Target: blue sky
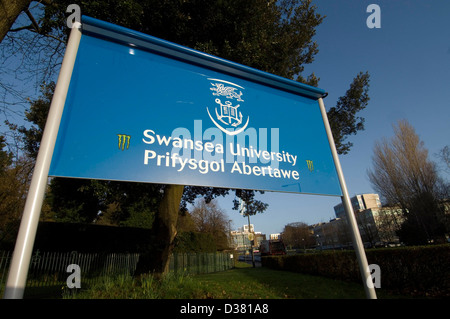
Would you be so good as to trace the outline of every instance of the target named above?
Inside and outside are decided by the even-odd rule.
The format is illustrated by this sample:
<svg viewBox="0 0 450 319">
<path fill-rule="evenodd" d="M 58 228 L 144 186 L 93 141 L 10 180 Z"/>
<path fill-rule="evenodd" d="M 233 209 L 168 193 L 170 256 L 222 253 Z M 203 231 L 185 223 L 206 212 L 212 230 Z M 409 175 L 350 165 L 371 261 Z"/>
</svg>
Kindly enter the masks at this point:
<svg viewBox="0 0 450 319">
<path fill-rule="evenodd" d="M 348 139 L 355 144 L 348 155 L 339 156 L 350 195 L 374 192 L 367 176 L 367 169 L 371 168 L 373 149 L 375 141 L 391 137 L 393 133 L 392 125 L 405 118 L 414 128 L 428 150 L 430 159 L 441 164 L 435 154 L 450 142 L 450 1 L 432 0 L 373 0 L 369 1 L 355 0 L 316 0 L 317 12 L 327 16 L 318 28 L 315 38 L 319 46 L 319 52 L 311 65 L 307 66 L 305 74 L 313 72 L 320 78 L 319 87 L 330 93 L 324 101 L 326 108 L 334 106 L 338 98 L 344 95 L 354 77 L 361 71 L 368 71 L 371 77 L 369 94 L 371 99 L 367 108 L 359 114 L 365 118 L 365 130 Z M 250 217 L 256 230 L 267 234 L 281 232 L 287 223 L 301 221 L 310 224 L 328 220 L 334 217 L 333 206 L 340 203 L 340 198 L 334 197 L 266 192 L 258 197 L 270 205 L 265 213 Z M 368 4 L 379 4 L 381 12 L 381 29 L 371 29 L 367 27 L 366 20 L 369 15 L 366 11 Z M 247 220 L 231 209 L 231 197 L 219 200 L 220 205 L 228 214 L 235 228 L 247 223 Z M 448 180 L 449 175 L 441 175 Z"/>
</svg>

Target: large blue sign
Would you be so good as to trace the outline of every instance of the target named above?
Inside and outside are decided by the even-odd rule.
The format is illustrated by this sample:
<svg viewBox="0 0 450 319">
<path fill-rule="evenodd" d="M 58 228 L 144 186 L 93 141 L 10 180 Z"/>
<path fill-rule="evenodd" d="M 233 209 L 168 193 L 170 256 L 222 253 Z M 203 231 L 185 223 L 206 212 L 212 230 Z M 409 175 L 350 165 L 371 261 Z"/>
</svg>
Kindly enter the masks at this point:
<svg viewBox="0 0 450 319">
<path fill-rule="evenodd" d="M 51 176 L 204 186 L 331 195 L 342 195 L 318 102 L 324 91 L 231 62 L 130 30 L 83 16 L 83 31 L 50 169 Z"/>
</svg>

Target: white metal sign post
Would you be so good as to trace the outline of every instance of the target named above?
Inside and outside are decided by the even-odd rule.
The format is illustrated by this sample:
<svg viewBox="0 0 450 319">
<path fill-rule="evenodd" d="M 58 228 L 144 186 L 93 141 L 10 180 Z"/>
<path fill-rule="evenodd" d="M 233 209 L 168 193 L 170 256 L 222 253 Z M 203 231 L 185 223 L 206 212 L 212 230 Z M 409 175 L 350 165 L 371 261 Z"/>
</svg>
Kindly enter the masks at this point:
<svg viewBox="0 0 450 319">
<path fill-rule="evenodd" d="M 58 132 L 68 90 L 81 36 L 81 23 L 75 22 L 72 28 L 52 101 L 43 135 L 32 178 L 25 206 L 13 255 L 4 294 L 4 299 L 19 299 L 23 298 L 34 242 L 47 183 L 49 169 Z"/>
<path fill-rule="evenodd" d="M 368 286 L 367 281 L 371 276 L 366 256 L 353 209 L 348 192 L 343 173 L 338 156 L 328 119 L 325 107 L 322 98 L 319 98 L 318 100 L 324 124 L 326 129 L 329 142 L 336 168 L 343 196 L 342 197 L 342 202 L 346 213 L 347 219 L 350 229 L 352 235 L 352 239 L 360 269 L 361 274 L 367 298 L 370 299 L 377 299 L 375 289 L 376 288 Z"/>
</svg>

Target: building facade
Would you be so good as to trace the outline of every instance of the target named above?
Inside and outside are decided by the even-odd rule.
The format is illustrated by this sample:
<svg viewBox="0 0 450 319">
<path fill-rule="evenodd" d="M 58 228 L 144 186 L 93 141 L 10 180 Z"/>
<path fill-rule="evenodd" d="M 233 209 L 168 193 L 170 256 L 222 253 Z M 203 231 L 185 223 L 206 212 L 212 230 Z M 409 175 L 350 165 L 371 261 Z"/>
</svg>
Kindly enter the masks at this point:
<svg viewBox="0 0 450 319">
<path fill-rule="evenodd" d="M 381 208 L 382 206 L 378 194 L 359 194 L 361 195 L 356 195 L 350 199 L 353 209 L 355 213 L 369 209 L 374 208 Z M 336 218 L 345 218 L 345 210 L 342 202 L 334 207 Z"/>
<path fill-rule="evenodd" d="M 399 239 L 396 233 L 400 228 L 403 221 L 403 216 L 400 208 L 392 207 L 382 207 L 378 194 L 362 194 L 351 197 L 351 201 L 361 237 L 365 247 L 371 247 L 381 245 L 394 245 L 399 243 Z M 350 231 L 344 209 L 343 204 L 334 206 L 336 218 L 326 223 L 320 223 L 313 225 L 314 235 L 316 239 L 316 249 L 343 249 L 352 247 L 352 243 Z"/>
<path fill-rule="evenodd" d="M 250 223 L 250 228 L 248 224 L 240 227 L 236 230 L 230 232 L 231 240 L 232 247 L 236 250 L 241 251 L 245 251 L 250 249 L 250 247 L 256 248 L 259 247 L 261 241 L 266 239 L 266 235 L 259 232 L 254 232 L 254 225 Z"/>
</svg>

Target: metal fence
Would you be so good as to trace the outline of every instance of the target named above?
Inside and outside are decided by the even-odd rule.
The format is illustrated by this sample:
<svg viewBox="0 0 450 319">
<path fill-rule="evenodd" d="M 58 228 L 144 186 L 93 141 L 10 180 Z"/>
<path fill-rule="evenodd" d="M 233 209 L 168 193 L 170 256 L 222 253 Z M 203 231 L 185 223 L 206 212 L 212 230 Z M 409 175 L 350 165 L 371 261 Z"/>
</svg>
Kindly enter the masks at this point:
<svg viewBox="0 0 450 319">
<path fill-rule="evenodd" d="M 221 252 L 222 253 L 175 253 L 171 256 L 170 263 L 170 270 L 176 273 L 199 274 L 209 273 L 227 270 L 233 268 L 233 260 L 230 254 Z"/>
<path fill-rule="evenodd" d="M 40 252 L 38 249 L 33 255 L 30 264 L 27 280 L 26 288 L 58 286 L 65 286 L 67 278 L 70 274 L 67 270 L 68 265 L 75 264 L 79 266 L 83 284 L 92 284 L 101 277 L 110 277 L 118 275 L 133 275 L 139 260 L 139 253 L 113 253 L 109 254 L 68 252 L 67 253 L 51 252 Z M 232 259 L 229 253 L 197 253 L 193 254 L 179 253 L 174 253 L 170 259 L 170 271 L 175 273 L 196 274 L 208 273 L 227 270 L 233 267 Z M 0 294 L 3 295 L 4 286 L 5 286 L 10 263 L 12 257 L 12 253 L 8 251 L 0 251 Z"/>
<path fill-rule="evenodd" d="M 122 274 L 133 274 L 139 259 L 139 254 L 114 254 L 88 253 L 66 252 L 68 253 L 52 252 L 44 252 L 36 251 L 33 255 L 30 262 L 30 266 L 27 278 L 27 287 L 42 287 L 60 285 L 65 285 L 67 278 L 71 272 L 67 272 L 67 267 L 72 264 L 77 264 L 80 268 L 83 283 L 88 284 L 92 283 L 100 277 L 117 275 Z M 0 289 L 2 292 L 6 282 L 9 269 L 9 265 L 12 257 L 12 253 L 8 251 L 0 251 Z"/>
</svg>

